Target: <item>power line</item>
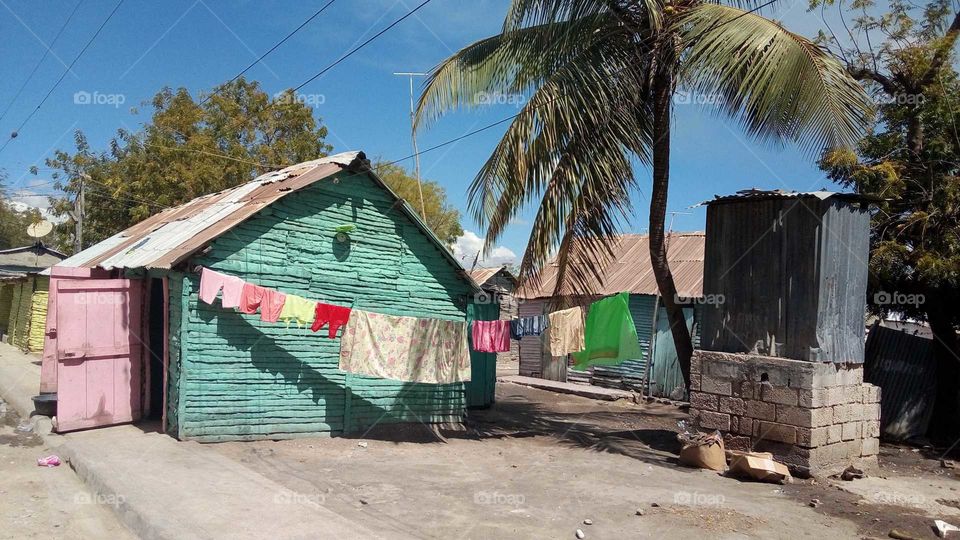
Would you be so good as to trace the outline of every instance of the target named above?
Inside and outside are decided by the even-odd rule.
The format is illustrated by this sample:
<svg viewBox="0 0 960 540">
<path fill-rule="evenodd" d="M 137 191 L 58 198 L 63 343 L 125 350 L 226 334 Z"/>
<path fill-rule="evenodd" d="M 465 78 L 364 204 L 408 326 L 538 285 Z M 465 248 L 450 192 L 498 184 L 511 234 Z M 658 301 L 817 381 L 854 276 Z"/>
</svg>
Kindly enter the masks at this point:
<svg viewBox="0 0 960 540">
<path fill-rule="evenodd" d="M 59 30 L 50 44 L 46 49 L 43 55 L 33 68 L 28 76 L 18 90 L 0 116 L 0 122 L 5 118 L 10 109 L 20 96 L 39 68 L 50 53 L 61 35 L 84 0 L 79 0 Z"/>
<path fill-rule="evenodd" d="M 311 16 L 303 22 L 295 29 L 278 42 L 262 55 L 251 63 L 239 73 L 227 82 L 220 86 L 221 88 L 235 81 L 246 73 L 250 69 L 279 47 L 291 37 L 327 9 L 336 0 L 330 0 Z M 201 100 L 200 105 L 202 105 L 221 90 L 216 90 Z"/>
<path fill-rule="evenodd" d="M 296 92 L 306 85 L 315 80 L 352 55 L 391 29 L 398 24 L 412 15 L 432 0 L 424 0 L 423 2 L 403 16 L 396 20 L 376 34 L 366 40 L 361 44 L 351 50 L 310 78 L 292 90 Z"/>
<path fill-rule="evenodd" d="M 86 51 L 120 7 L 124 0 L 119 0 L 114 8 L 92 36 L 56 82 L 50 89 L 39 103 L 23 121 L 10 137 L 0 148 L 0 154 L 16 136 L 43 105 L 53 92 L 60 84 L 76 63 L 83 55 Z"/>
</svg>

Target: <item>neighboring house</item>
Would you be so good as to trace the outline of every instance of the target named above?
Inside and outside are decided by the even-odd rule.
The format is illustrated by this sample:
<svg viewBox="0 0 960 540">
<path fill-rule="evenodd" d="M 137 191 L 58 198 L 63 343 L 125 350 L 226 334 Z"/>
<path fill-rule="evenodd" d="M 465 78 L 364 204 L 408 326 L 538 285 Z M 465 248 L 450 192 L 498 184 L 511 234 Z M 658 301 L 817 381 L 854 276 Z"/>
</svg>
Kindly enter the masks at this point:
<svg viewBox="0 0 960 540">
<path fill-rule="evenodd" d="M 4 250 L 0 250 L 0 330 L 4 335 L 7 342 L 27 352 L 41 352 L 43 347 L 43 335 L 45 327 L 49 281 L 47 269 L 68 257 L 38 241 L 32 245 Z"/>
<path fill-rule="evenodd" d="M 679 398 L 685 393 L 682 377 L 665 310 L 661 302 L 649 255 L 649 239 L 647 235 L 629 234 L 621 236 L 611 263 L 605 268 L 601 282 L 595 285 L 595 296 L 559 299 L 552 296 L 557 277 L 557 264 L 551 261 L 544 269 L 539 289 L 522 290 L 517 294 L 524 298 L 519 309 L 520 317 L 547 313 L 565 301 L 567 305 L 581 305 L 585 308 L 601 297 L 623 292 L 630 292 L 630 309 L 643 353 L 641 358 L 628 360 L 619 366 L 599 366 L 581 373 L 568 368 L 568 358 L 556 358 L 545 354 L 541 338 L 525 337 L 520 341 L 520 375 L 563 381 L 589 382 L 596 385 L 619 388 L 628 388 L 658 396 Z M 705 234 L 701 232 L 680 232 L 667 235 L 669 263 L 681 298 L 690 300 L 690 307 L 683 309 L 696 343 L 702 291 Z"/>
<path fill-rule="evenodd" d="M 360 431 L 385 422 L 461 423 L 467 407 L 492 404 L 496 369 L 492 355 L 471 354 L 472 381 L 453 384 L 416 384 L 349 374 L 338 370 L 339 342 L 293 324 L 263 323 L 258 317 L 198 301 L 199 267 L 208 267 L 258 284 L 319 301 L 389 314 L 470 322 L 474 318 L 497 319 L 496 305 L 475 305 L 476 284 L 419 217 L 373 173 L 363 153 L 350 152 L 304 163 L 264 175 L 251 182 L 168 209 L 54 266 L 49 337 L 44 353 L 43 390 L 58 392 L 58 430 L 64 431 L 153 418 L 161 419 L 164 431 L 177 438 L 207 441 L 286 438 Z"/>
<path fill-rule="evenodd" d="M 500 320 L 512 320 L 518 316 L 518 303 L 515 294 L 517 286 L 517 279 L 510 271 L 506 265 L 492 268 L 476 268 L 469 273 L 473 279 L 481 288 L 486 295 L 477 301 L 491 301 L 500 306 Z M 517 363 L 519 359 L 519 342 L 511 340 L 511 348 L 509 352 L 497 353 L 497 361 L 501 363 Z"/>
</svg>

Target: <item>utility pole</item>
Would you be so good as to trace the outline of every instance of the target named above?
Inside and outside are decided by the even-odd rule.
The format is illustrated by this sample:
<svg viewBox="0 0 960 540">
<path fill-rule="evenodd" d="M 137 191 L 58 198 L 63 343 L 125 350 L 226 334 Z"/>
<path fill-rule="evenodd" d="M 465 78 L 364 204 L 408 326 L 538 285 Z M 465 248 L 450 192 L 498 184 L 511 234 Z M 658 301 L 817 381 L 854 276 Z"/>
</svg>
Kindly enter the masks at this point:
<svg viewBox="0 0 960 540">
<path fill-rule="evenodd" d="M 411 137 L 415 163 L 415 175 L 418 185 L 422 219 L 426 222 L 425 204 L 423 195 L 421 178 L 420 173 L 420 161 L 418 148 L 416 140 L 415 127 L 414 90 L 414 85 L 413 83 L 414 77 L 420 77 L 427 76 L 427 73 L 417 72 L 395 72 L 394 75 L 399 76 L 407 76 L 409 80 L 410 119 L 411 121 Z"/>
<path fill-rule="evenodd" d="M 75 252 L 78 253 L 83 250 L 82 244 L 83 232 L 84 204 L 85 204 L 84 195 L 84 179 L 90 179 L 89 175 L 85 173 L 80 173 L 79 178 L 79 188 L 77 196 L 75 200 L 74 215 L 76 223 L 75 236 Z"/>
</svg>

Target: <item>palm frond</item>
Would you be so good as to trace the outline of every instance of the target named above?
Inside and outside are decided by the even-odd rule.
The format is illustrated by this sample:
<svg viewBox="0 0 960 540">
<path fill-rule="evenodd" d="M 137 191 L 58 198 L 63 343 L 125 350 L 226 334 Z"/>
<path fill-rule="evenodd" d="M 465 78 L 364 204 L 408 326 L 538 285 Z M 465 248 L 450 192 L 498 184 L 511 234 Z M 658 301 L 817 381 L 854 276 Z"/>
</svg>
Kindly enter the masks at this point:
<svg viewBox="0 0 960 540">
<path fill-rule="evenodd" d="M 702 3 L 682 15 L 679 27 L 684 54 L 680 74 L 680 85 L 693 92 L 719 96 L 721 103 L 721 110 L 739 121 L 748 133 L 762 140 L 795 141 L 807 152 L 818 153 L 825 148 L 854 145 L 862 132 L 871 110 L 871 101 L 860 85 L 848 75 L 843 66 L 825 50 L 803 37 L 788 31 L 774 21 L 731 7 Z"/>
</svg>

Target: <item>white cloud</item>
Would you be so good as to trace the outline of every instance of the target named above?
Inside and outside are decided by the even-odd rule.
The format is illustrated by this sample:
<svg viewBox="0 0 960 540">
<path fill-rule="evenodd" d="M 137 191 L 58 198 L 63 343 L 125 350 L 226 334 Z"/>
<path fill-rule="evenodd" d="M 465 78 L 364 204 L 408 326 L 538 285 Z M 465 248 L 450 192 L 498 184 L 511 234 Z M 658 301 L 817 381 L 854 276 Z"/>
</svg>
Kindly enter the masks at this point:
<svg viewBox="0 0 960 540">
<path fill-rule="evenodd" d="M 484 241 L 474 232 L 467 230 L 462 236 L 458 237 L 452 247 L 455 257 L 468 269 L 472 267 L 474 260 L 482 249 Z M 506 247 L 502 246 L 496 246 L 487 253 L 481 254 L 477 262 L 478 267 L 484 266 L 489 267 L 516 263 L 517 256 L 513 251 Z"/>
</svg>

